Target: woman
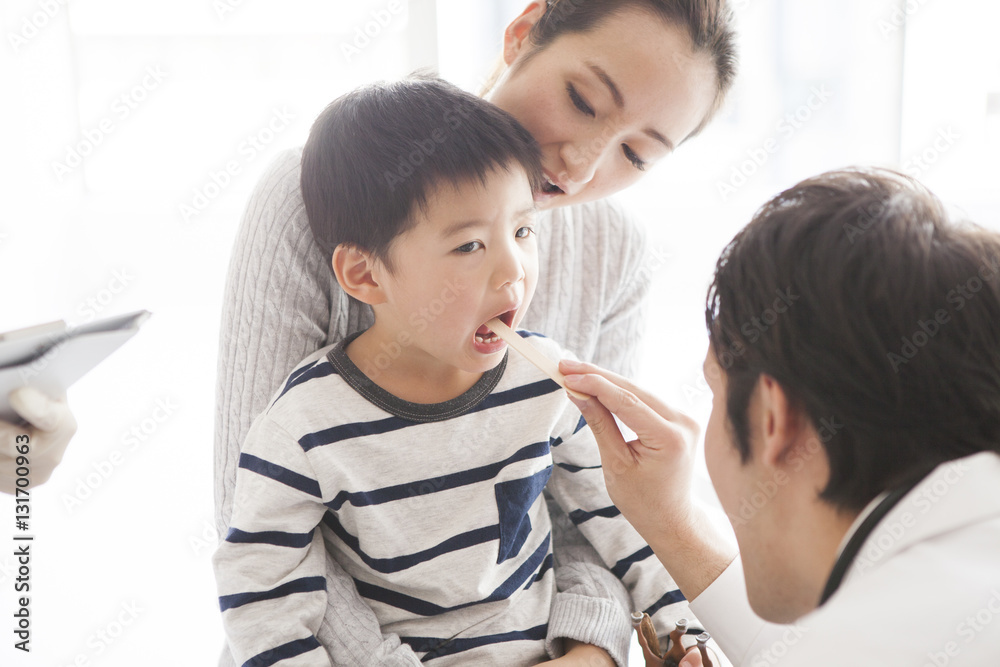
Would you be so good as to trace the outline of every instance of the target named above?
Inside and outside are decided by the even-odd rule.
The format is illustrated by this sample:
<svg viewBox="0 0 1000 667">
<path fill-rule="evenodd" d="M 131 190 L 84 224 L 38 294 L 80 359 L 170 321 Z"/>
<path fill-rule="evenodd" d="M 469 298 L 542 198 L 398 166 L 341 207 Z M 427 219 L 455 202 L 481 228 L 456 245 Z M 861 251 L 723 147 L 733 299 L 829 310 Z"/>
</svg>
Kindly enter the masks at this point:
<svg viewBox="0 0 1000 667">
<path fill-rule="evenodd" d="M 734 36 L 726 0 L 625 0 L 614 4 L 592 0 L 533 1 L 504 31 L 503 68 L 486 97 L 516 117 L 540 143 L 548 184 L 535 198 L 544 213 L 538 226 L 539 255 L 543 258 L 535 300 L 523 326 L 547 334 L 585 359 L 627 375 L 635 371 L 649 271 L 643 271 L 644 236 L 635 223 L 613 204 L 600 200 L 640 179 L 642 173 L 704 127 L 722 103 L 735 75 Z M 216 441 L 217 507 L 221 528 L 228 524 L 240 445 L 254 417 L 262 410 L 286 373 L 307 354 L 371 325 L 371 311 L 351 302 L 336 286 L 324 256 L 312 239 L 299 190 L 299 151 L 290 151 L 275 162 L 252 196 L 237 238 L 228 279 L 220 345 Z M 630 629 L 618 610 L 622 591 L 616 579 L 588 565 L 597 555 L 573 545 L 571 533 L 556 537 L 557 577 L 562 594 L 555 604 L 549 626 L 549 639 L 579 639 L 557 663 L 578 664 L 591 657 L 624 664 Z M 409 664 L 397 640 L 371 636 L 352 647 L 337 643 L 340 639 L 321 628 L 320 637 L 333 653 L 386 664 Z M 354 627 L 360 637 L 372 618 L 343 572 L 328 581 L 328 594 L 357 602 L 354 617 L 338 611 L 337 625 Z"/>
</svg>

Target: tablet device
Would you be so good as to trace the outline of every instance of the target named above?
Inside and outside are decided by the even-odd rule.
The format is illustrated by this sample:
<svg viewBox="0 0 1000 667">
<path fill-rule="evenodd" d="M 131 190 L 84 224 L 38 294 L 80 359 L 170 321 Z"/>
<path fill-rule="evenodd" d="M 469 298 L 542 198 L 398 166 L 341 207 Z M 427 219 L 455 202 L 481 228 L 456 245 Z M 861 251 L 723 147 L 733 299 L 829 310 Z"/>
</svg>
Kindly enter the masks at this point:
<svg viewBox="0 0 1000 667">
<path fill-rule="evenodd" d="M 21 386 L 32 386 L 52 396 L 62 396 L 70 386 L 134 335 L 151 314 L 144 310 L 125 315 L 113 317 L 74 327 L 67 327 L 64 321 L 51 322 L 0 334 L 0 419 L 16 423 L 20 420 L 9 404 L 8 394 Z"/>
</svg>

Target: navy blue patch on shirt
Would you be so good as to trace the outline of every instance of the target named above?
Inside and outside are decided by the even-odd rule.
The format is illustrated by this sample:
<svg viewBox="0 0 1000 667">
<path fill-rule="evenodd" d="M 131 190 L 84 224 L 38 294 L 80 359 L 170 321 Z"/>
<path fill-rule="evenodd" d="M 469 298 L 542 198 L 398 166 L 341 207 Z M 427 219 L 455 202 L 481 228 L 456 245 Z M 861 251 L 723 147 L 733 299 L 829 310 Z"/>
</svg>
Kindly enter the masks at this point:
<svg viewBox="0 0 1000 667">
<path fill-rule="evenodd" d="M 531 523 L 527 513 L 544 488 L 552 473 L 552 465 L 530 477 L 502 482 L 495 484 L 495 492 L 499 515 L 500 536 L 499 543 L 498 564 L 516 556 L 519 552 L 531 531 Z"/>
</svg>

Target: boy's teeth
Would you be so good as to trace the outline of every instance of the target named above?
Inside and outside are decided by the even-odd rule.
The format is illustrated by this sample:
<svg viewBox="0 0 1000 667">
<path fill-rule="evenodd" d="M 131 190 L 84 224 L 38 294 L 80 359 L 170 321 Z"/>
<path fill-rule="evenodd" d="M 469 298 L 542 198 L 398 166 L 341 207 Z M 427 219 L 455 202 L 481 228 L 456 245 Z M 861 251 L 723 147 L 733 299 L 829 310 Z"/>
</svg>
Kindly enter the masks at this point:
<svg viewBox="0 0 1000 667">
<path fill-rule="evenodd" d="M 486 344 L 494 343 L 499 340 L 497 336 L 491 332 L 490 334 L 484 335 L 476 334 L 475 337 L 478 342 Z"/>
</svg>

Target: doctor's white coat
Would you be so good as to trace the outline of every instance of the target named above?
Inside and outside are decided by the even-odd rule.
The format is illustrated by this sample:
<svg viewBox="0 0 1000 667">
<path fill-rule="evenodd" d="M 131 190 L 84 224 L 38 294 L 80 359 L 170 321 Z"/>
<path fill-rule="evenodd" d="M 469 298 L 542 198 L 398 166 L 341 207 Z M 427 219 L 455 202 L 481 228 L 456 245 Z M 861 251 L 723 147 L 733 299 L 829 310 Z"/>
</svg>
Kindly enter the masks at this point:
<svg viewBox="0 0 1000 667">
<path fill-rule="evenodd" d="M 1000 454 L 982 453 L 939 466 L 887 514 L 865 542 L 838 591 L 822 606 L 789 627 L 765 623 L 750 610 L 739 558 L 690 606 L 735 665 L 749 667 L 821 667 L 825 666 L 878 667 L 1000 667 Z"/>
</svg>

